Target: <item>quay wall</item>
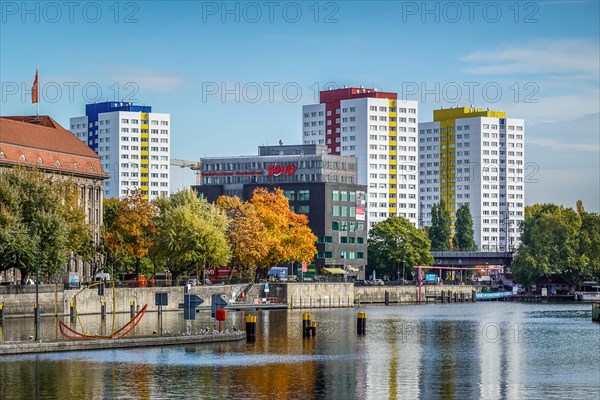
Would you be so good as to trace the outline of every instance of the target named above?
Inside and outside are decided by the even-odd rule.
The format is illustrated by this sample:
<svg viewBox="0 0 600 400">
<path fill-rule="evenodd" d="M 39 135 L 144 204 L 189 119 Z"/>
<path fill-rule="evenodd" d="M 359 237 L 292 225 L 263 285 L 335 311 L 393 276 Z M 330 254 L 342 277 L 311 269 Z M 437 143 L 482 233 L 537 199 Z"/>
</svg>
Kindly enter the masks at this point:
<svg viewBox="0 0 600 400">
<path fill-rule="evenodd" d="M 39 305 L 41 315 L 68 315 L 70 311 L 70 302 L 76 295 L 76 307 L 78 314 L 91 314 L 100 313 L 100 302 L 101 298 L 96 287 L 83 290 L 79 289 L 64 289 L 56 285 L 39 285 Z M 119 287 L 114 289 L 115 309 L 116 313 L 130 312 L 131 301 L 133 300 L 136 312 L 148 303 L 148 312 L 159 310 L 155 305 L 155 292 L 166 292 L 168 297 L 168 305 L 163 307 L 163 311 L 173 311 L 178 309 L 179 303 L 183 303 L 184 295 L 184 286 L 174 287 L 128 288 Z M 2 310 L 5 317 L 24 315 L 32 315 L 35 301 L 35 285 L 0 286 L 0 301 L 3 305 Z M 203 307 L 211 307 L 211 294 L 219 294 L 229 300 L 246 285 L 215 285 L 211 286 L 190 287 L 190 293 L 198 295 L 204 300 Z M 106 313 L 112 312 L 113 288 L 107 285 L 105 289 Z"/>
<path fill-rule="evenodd" d="M 356 303 L 367 304 L 384 303 L 387 291 L 389 303 L 415 303 L 418 298 L 418 288 L 412 285 L 400 286 L 356 286 L 352 283 L 328 283 L 324 282 L 314 283 L 292 282 L 288 283 L 269 283 L 269 292 L 265 292 L 265 284 L 255 284 L 245 297 L 244 304 L 284 303 L 291 308 L 351 307 Z M 100 297 L 95 287 L 83 290 L 77 289 L 64 289 L 58 285 L 40 285 L 38 290 L 41 315 L 68 315 L 70 311 L 70 302 L 76 295 L 76 310 L 79 315 L 100 313 Z M 164 292 L 168 293 L 168 305 L 163 307 L 164 311 L 178 311 L 178 304 L 183 303 L 184 287 L 173 287 L 129 288 L 118 287 L 114 289 L 114 304 L 116 313 L 129 313 L 132 300 L 136 311 L 148 303 L 148 312 L 158 311 L 155 305 L 155 292 Z M 35 285 L 30 285 L 0 286 L 0 303 L 3 303 L 2 311 L 5 317 L 32 315 L 35 298 Z M 219 285 L 191 287 L 190 292 L 205 300 L 201 307 L 211 307 L 211 294 L 219 294 L 232 303 L 247 285 L 238 283 L 237 285 Z M 479 287 L 466 285 L 445 285 L 441 286 L 423 286 L 422 291 L 422 301 L 435 301 L 435 297 L 440 295 L 441 291 L 466 294 L 470 298 L 473 289 L 480 291 Z M 109 285 L 105 289 L 106 313 L 112 312 L 113 289 Z"/>
</svg>

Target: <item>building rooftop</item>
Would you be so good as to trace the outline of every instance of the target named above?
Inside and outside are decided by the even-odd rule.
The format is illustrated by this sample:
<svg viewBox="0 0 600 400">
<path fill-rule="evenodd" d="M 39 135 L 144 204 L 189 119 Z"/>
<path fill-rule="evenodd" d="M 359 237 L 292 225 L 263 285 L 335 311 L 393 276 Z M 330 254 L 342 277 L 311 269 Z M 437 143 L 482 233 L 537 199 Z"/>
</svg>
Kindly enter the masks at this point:
<svg viewBox="0 0 600 400">
<path fill-rule="evenodd" d="M 440 121 L 464 118 L 482 117 L 501 118 L 506 118 L 506 112 L 497 111 L 493 111 L 489 109 L 485 110 L 483 108 L 465 107 L 454 107 L 452 108 L 444 109 L 444 108 L 433 111 L 434 121 Z"/>
<path fill-rule="evenodd" d="M 44 170 L 106 179 L 108 176 L 102 169 L 99 156 L 69 131 L 65 129 L 49 116 L 10 116 L 8 117 L 0 117 L 0 165 L 18 165 L 35 166 Z"/>
</svg>

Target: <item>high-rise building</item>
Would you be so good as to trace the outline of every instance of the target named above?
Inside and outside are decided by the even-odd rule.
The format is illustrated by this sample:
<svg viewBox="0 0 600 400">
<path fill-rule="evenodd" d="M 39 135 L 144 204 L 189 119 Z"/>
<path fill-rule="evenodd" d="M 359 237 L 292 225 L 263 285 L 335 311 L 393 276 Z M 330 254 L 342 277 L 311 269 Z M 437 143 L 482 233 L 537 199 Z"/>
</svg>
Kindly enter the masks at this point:
<svg viewBox="0 0 600 400">
<path fill-rule="evenodd" d="M 368 227 L 391 216 L 404 216 L 416 226 L 418 222 L 418 166 L 417 155 L 418 103 L 414 101 L 400 101 L 396 93 L 386 92 L 361 87 L 320 91 L 320 104 L 303 105 L 303 144 L 325 144 L 330 154 L 356 157 L 358 162 L 358 184 L 368 186 Z"/>
<path fill-rule="evenodd" d="M 71 118 L 70 123 L 71 131 L 100 156 L 103 169 L 110 175 L 110 179 L 104 182 L 104 197 L 123 197 L 137 189 L 141 190 L 144 197 L 151 200 L 160 196 L 169 196 L 170 168 L 170 114 L 152 112 L 151 106 L 138 106 L 128 102 L 110 102 L 87 104 L 85 116 Z"/>
<path fill-rule="evenodd" d="M 518 222 L 524 219 L 524 145 L 525 124 L 523 119 L 506 118 L 506 112 L 492 111 L 469 107 L 434 110 L 433 121 L 419 124 L 419 197 L 422 226 L 431 225 L 431 207 L 441 201 L 445 202 L 454 223 L 456 210 L 463 204 L 468 204 L 473 218 L 475 239 L 480 250 L 504 250 L 513 248 L 519 244 Z"/>
</svg>

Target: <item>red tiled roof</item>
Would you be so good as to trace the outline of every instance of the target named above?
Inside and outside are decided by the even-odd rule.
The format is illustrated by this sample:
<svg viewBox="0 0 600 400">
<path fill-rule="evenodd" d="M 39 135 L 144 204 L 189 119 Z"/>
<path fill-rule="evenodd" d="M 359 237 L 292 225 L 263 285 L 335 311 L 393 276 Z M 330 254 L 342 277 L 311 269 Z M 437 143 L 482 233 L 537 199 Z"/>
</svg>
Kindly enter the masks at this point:
<svg viewBox="0 0 600 400">
<path fill-rule="evenodd" d="M 98 177 L 105 179 L 109 177 L 102 169 L 99 156 L 85 144 L 69 131 L 65 129 L 49 116 L 32 117 L 28 116 L 15 116 L 11 117 L 0 117 L 0 164 L 36 166 L 41 169 L 58 172 L 65 173 Z"/>
</svg>

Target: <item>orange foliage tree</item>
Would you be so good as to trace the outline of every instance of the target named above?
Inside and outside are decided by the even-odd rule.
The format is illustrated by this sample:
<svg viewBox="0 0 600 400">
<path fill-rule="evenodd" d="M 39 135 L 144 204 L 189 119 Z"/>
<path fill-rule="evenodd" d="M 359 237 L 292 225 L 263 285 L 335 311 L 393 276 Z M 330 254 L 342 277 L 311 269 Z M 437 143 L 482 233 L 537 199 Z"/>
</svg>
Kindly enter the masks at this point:
<svg viewBox="0 0 600 400">
<path fill-rule="evenodd" d="M 113 199 L 105 200 L 105 207 L 110 211 L 108 221 L 105 221 L 104 241 L 104 245 L 108 253 L 112 255 L 114 259 L 120 259 L 124 257 L 133 257 L 136 261 L 136 273 L 139 273 L 140 264 L 140 260 L 148 254 L 153 244 L 152 236 L 156 233 L 157 229 L 154 220 L 157 213 L 157 209 L 153 204 L 142 198 L 141 191 L 137 190 L 130 195 L 122 198 L 117 201 Z"/>
<path fill-rule="evenodd" d="M 312 262 L 317 252 L 315 245 L 316 237 L 308 226 L 308 220 L 305 215 L 297 214 L 290 210 L 288 199 L 284 196 L 281 188 L 271 192 L 263 188 L 257 188 L 253 193 L 251 202 L 255 209 L 259 218 L 267 230 L 264 240 L 268 249 L 267 255 L 257 264 L 261 268 L 267 269 L 279 264 L 293 262 Z"/>
<path fill-rule="evenodd" d="M 267 229 L 260 219 L 257 212 L 252 203 L 244 202 L 238 197 L 221 196 L 217 200 L 216 205 L 225 212 L 230 223 L 226 232 L 226 236 L 232 252 L 232 265 L 230 275 L 230 279 L 235 266 L 239 269 L 240 273 L 254 276 L 258 265 L 267 254 L 269 249 L 267 243 L 264 239 L 267 234 Z"/>
</svg>

